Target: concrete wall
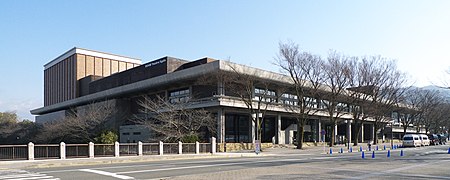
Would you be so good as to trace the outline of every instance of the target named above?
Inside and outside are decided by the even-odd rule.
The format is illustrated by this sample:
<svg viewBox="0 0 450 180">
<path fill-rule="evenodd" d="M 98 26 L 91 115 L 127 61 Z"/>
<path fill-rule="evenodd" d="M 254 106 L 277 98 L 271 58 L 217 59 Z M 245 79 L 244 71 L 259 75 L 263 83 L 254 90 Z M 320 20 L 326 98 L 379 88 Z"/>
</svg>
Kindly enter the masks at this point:
<svg viewBox="0 0 450 180">
<path fill-rule="evenodd" d="M 121 143 L 134 143 L 139 141 L 144 142 L 148 142 L 151 136 L 151 131 L 146 126 L 140 125 L 126 125 L 124 126 L 120 126 L 119 131 L 120 144 Z"/>
</svg>

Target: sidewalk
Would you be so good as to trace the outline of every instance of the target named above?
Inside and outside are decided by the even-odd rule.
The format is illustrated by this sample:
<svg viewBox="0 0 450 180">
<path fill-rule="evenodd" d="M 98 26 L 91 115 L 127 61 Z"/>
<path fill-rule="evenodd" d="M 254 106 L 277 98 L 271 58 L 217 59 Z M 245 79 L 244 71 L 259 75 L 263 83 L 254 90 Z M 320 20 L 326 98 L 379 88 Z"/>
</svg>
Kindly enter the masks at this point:
<svg viewBox="0 0 450 180">
<path fill-rule="evenodd" d="M 252 157 L 259 156 L 254 153 L 218 153 L 214 154 L 187 154 L 161 155 L 130 156 L 112 157 L 83 158 L 57 159 L 28 160 L 12 161 L 0 161 L 0 170 L 9 169 L 37 168 L 55 167 L 70 166 L 80 166 L 87 165 L 106 164 L 126 163 L 137 162 L 159 161 L 168 160 L 177 160 L 192 159 L 215 158 L 222 158 L 245 157 Z"/>
</svg>

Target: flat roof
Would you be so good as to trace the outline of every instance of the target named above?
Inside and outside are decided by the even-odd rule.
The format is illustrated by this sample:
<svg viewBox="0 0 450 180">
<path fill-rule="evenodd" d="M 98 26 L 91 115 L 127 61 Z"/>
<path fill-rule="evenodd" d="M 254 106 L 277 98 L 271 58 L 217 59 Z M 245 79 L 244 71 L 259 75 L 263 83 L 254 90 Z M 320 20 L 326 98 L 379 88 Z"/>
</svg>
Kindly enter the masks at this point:
<svg viewBox="0 0 450 180">
<path fill-rule="evenodd" d="M 141 64 L 141 60 L 136 58 L 134 58 L 118 55 L 102 52 L 91 50 L 75 47 L 57 57 L 48 63 L 44 65 L 44 69 L 47 69 L 58 63 L 63 60 L 74 54 L 81 54 L 110 59 L 116 60 L 133 63 L 137 64 Z"/>
</svg>

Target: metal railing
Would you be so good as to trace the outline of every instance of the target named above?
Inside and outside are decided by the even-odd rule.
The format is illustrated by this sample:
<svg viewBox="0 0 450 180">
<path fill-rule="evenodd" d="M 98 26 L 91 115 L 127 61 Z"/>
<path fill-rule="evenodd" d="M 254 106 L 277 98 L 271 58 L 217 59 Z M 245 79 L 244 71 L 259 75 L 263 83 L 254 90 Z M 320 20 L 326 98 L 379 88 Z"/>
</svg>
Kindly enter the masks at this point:
<svg viewBox="0 0 450 180">
<path fill-rule="evenodd" d="M 114 156 L 115 154 L 115 145 L 113 144 L 95 144 L 94 147 L 94 156 L 99 157 L 99 156 L 103 157 L 110 156 Z"/>
<path fill-rule="evenodd" d="M 138 144 L 136 143 L 120 143 L 119 148 L 119 152 L 120 156 L 127 156 L 134 155 L 138 155 Z"/>
<path fill-rule="evenodd" d="M 0 160 L 24 160 L 28 159 L 28 146 L 26 145 L 0 145 Z"/>
<path fill-rule="evenodd" d="M 143 143 L 142 146 L 143 155 L 158 155 L 159 153 L 159 143 Z"/>
<path fill-rule="evenodd" d="M 196 152 L 196 143 L 183 143 L 182 146 L 182 153 L 185 154 L 195 154 Z"/>
<path fill-rule="evenodd" d="M 50 159 L 55 158 L 55 159 L 60 157 L 60 145 L 58 144 L 41 144 L 37 145 L 34 145 L 34 158 L 39 159 Z"/>
<path fill-rule="evenodd" d="M 166 154 L 178 154 L 179 150 L 178 152 L 179 149 L 178 148 L 178 143 L 164 143 L 163 146 L 163 153 Z"/>
<path fill-rule="evenodd" d="M 212 149 L 211 143 L 199 143 L 199 153 L 211 153 L 211 149 Z"/>
<path fill-rule="evenodd" d="M 89 144 L 66 144 L 66 158 L 85 158 L 89 157 Z"/>
<path fill-rule="evenodd" d="M 88 144 L 66 144 L 62 142 L 59 144 L 34 144 L 31 142 L 26 145 L 0 145 L 0 160 L 23 160 L 46 159 L 52 159 L 83 158 L 106 157 L 133 156 L 152 155 L 177 154 L 185 154 L 208 153 L 215 153 L 215 139 L 213 139 L 211 143 L 165 143 L 161 142 L 157 143 L 119 143 L 117 142 L 113 144 L 95 144 L 91 142 Z"/>
</svg>

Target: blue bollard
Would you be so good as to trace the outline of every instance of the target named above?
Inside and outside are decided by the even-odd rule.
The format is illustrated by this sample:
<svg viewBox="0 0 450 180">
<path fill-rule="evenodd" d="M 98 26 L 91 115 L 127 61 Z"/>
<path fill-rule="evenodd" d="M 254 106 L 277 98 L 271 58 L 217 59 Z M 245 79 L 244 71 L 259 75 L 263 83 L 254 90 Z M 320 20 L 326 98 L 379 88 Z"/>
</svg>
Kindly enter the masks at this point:
<svg viewBox="0 0 450 180">
<path fill-rule="evenodd" d="M 368 151 L 371 151 L 371 147 L 369 145 L 368 147 Z"/>
<path fill-rule="evenodd" d="M 383 150 L 386 150 L 386 145 L 384 145 Z"/>
<path fill-rule="evenodd" d="M 362 152 L 363 150 L 361 145 L 359 151 Z"/>
<path fill-rule="evenodd" d="M 362 159 L 366 158 L 365 157 L 364 151 L 361 151 L 362 154 L 361 155 Z"/>
<path fill-rule="evenodd" d="M 400 155 L 400 156 L 404 156 L 404 154 L 403 150 L 401 150 Z"/>
<path fill-rule="evenodd" d="M 376 149 L 377 152 L 379 149 L 377 144 Z"/>
<path fill-rule="evenodd" d="M 340 153 L 343 153 L 343 148 L 341 148 L 340 151 Z"/>
<path fill-rule="evenodd" d="M 349 151 L 351 154 L 352 150 L 352 147 L 350 147 Z"/>
<path fill-rule="evenodd" d="M 391 157 L 390 156 L 390 150 L 388 150 L 387 154 L 387 158 Z"/>
<path fill-rule="evenodd" d="M 330 148 L 329 154 L 332 155 L 332 148 Z"/>
<path fill-rule="evenodd" d="M 375 151 L 372 151 L 372 159 L 376 158 L 375 157 Z"/>
<path fill-rule="evenodd" d="M 450 146 L 448 149 L 448 154 L 450 154 Z"/>
</svg>

